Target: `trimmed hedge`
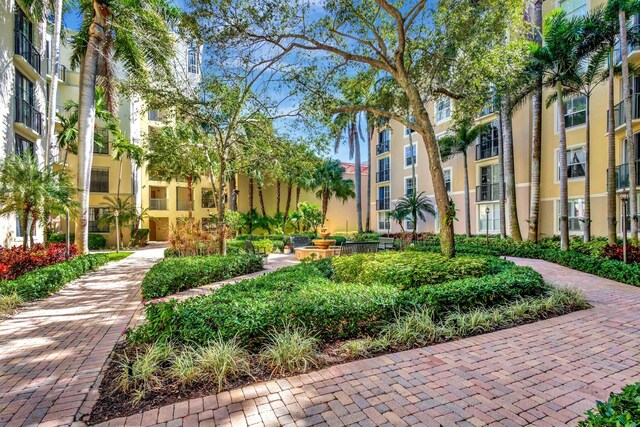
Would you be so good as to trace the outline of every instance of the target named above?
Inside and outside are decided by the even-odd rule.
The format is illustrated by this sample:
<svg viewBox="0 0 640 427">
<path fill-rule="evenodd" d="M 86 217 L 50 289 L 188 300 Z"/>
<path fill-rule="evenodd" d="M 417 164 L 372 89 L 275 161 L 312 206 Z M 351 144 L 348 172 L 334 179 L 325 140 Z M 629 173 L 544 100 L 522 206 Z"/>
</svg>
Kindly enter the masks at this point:
<svg viewBox="0 0 640 427">
<path fill-rule="evenodd" d="M 455 238 L 462 243 L 456 243 L 456 251 L 461 254 L 508 256 L 527 258 L 541 259 L 580 271 L 616 281 L 640 287 L 640 264 L 625 264 L 620 261 L 597 257 L 574 251 L 564 251 L 542 248 L 530 242 L 516 243 L 509 239 L 490 239 L 490 245 L 486 246 L 486 241 L 480 238 L 467 238 L 463 239 Z M 414 251 L 439 252 L 439 246 L 427 244 L 427 245 L 408 249 Z M 475 240 L 475 244 L 466 242 Z"/>
<path fill-rule="evenodd" d="M 101 234 L 89 233 L 88 238 L 88 244 L 89 250 L 98 250 L 105 249 L 107 242 L 106 237 Z M 53 233 L 49 238 L 49 242 L 54 243 L 66 243 L 66 234 L 62 233 Z M 75 239 L 75 234 L 71 232 L 70 237 L 70 242 L 74 243 Z"/>
<path fill-rule="evenodd" d="M 89 255 L 78 256 L 71 260 L 51 265 L 32 271 L 21 276 L 14 280 L 0 282 L 0 294 L 7 295 L 17 294 L 24 301 L 29 301 L 46 297 L 57 291 L 65 284 L 79 277 L 85 273 L 94 270 L 108 262 L 109 258 L 107 254 L 87 254 Z"/>
<path fill-rule="evenodd" d="M 138 343 L 167 339 L 184 344 L 196 343 L 203 344 L 221 334 L 226 339 L 235 337 L 250 348 L 257 349 L 265 343 L 270 332 L 289 323 L 300 325 L 326 342 L 374 334 L 400 313 L 425 305 L 430 306 L 439 316 L 456 309 L 468 310 L 502 304 L 524 297 L 542 295 L 549 290 L 538 273 L 502 260 L 480 259 L 487 271 L 499 274 L 434 284 L 432 280 L 425 284 L 406 290 L 397 285 L 398 273 L 386 276 L 388 282 L 354 283 L 338 281 L 345 265 L 338 266 L 346 256 L 328 259 L 284 268 L 257 278 L 222 287 L 210 295 L 179 301 L 156 302 L 146 305 L 146 323 L 127 335 L 131 342 Z M 422 258 L 424 263 L 432 263 L 434 258 L 429 254 L 405 254 L 417 259 Z M 465 257 L 467 262 L 473 261 L 472 257 Z"/>
<path fill-rule="evenodd" d="M 640 382 L 634 384 L 625 386 L 620 393 L 610 393 L 609 399 L 605 402 L 598 401 L 594 410 L 587 411 L 585 420 L 580 421 L 579 427 L 607 427 L 630 426 L 637 426 L 640 419 Z"/>
<path fill-rule="evenodd" d="M 184 290 L 258 271 L 263 269 L 263 261 L 261 257 L 246 254 L 244 255 L 229 255 L 225 256 L 217 255 L 173 258 L 164 259 L 152 267 L 142 281 L 142 295 L 145 300 L 167 296 Z"/>
<path fill-rule="evenodd" d="M 346 257 L 335 257 L 332 262 L 335 274 L 335 280 L 365 284 L 377 282 L 393 284 L 403 289 L 455 280 L 470 277 L 479 277 L 490 274 L 494 274 L 505 269 L 509 263 L 503 260 L 492 257 L 478 257 L 462 256 L 454 258 L 447 258 L 436 253 L 424 254 L 393 252 L 385 252 L 372 254 L 358 254 Z"/>
</svg>

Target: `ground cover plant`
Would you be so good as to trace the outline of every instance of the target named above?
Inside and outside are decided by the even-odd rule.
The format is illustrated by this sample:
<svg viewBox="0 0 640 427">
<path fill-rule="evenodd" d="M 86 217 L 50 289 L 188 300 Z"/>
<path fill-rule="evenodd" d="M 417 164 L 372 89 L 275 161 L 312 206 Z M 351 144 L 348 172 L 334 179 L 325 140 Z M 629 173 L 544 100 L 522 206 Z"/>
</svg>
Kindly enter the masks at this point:
<svg viewBox="0 0 640 427">
<path fill-rule="evenodd" d="M 630 426 L 637 426 L 640 419 L 640 382 L 623 387 L 621 393 L 611 393 L 609 399 L 605 402 L 598 401 L 595 408 L 586 412 L 586 419 L 579 423 L 579 427 L 607 427 Z"/>
<path fill-rule="evenodd" d="M 143 299 L 147 300 L 167 296 L 188 289 L 258 271 L 263 269 L 263 261 L 261 257 L 248 254 L 230 255 L 225 256 L 219 255 L 195 256 L 164 259 L 152 267 L 145 277 L 141 285 Z"/>
<path fill-rule="evenodd" d="M 189 396 L 196 396 L 254 381 L 296 373 L 351 359 L 437 343 L 559 315 L 589 306 L 576 291 L 552 288 L 533 270 L 495 257 L 470 255 L 460 257 L 459 261 L 443 258 L 438 254 L 414 252 L 401 254 L 385 253 L 341 257 L 300 264 L 220 288 L 210 295 L 195 297 L 180 301 L 170 300 L 145 305 L 146 322 L 137 328 L 126 332 L 126 345 L 117 352 L 120 365 L 114 365 L 103 385 L 95 421 L 138 411 Z M 154 363 L 153 350 L 157 345 L 167 349 L 171 354 Z M 129 378 L 130 373 L 145 372 L 146 378 Z M 397 280 L 406 274 L 412 280 Z M 224 371 L 225 366 L 236 366 L 228 372 Z M 206 353 L 206 374 L 202 355 Z"/>
<path fill-rule="evenodd" d="M 35 244 L 34 246 L 26 250 L 21 247 L 4 248 L 0 248 L 0 281 L 14 279 L 30 271 L 50 265 L 66 261 L 66 244 L 52 244 L 45 248 L 44 244 Z M 70 258 L 75 257 L 78 252 L 75 245 L 70 245 Z"/>
</svg>

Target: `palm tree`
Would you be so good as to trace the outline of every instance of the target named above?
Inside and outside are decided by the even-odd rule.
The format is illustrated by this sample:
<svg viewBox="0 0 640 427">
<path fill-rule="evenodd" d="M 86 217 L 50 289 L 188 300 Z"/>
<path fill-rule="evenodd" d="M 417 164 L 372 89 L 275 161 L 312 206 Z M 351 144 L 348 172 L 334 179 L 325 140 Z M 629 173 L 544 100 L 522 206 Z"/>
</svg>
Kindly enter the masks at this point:
<svg viewBox="0 0 640 427">
<path fill-rule="evenodd" d="M 361 159 L 361 151 L 360 147 L 361 141 L 361 133 L 359 127 L 359 118 L 360 114 L 358 112 L 338 113 L 334 118 L 333 123 L 336 135 L 334 148 L 336 153 L 338 152 L 342 137 L 346 132 L 346 142 L 349 149 L 349 159 L 355 158 L 355 191 L 357 224 L 358 234 L 363 232 L 362 212 Z"/>
<path fill-rule="evenodd" d="M 424 192 L 417 193 L 413 192 L 412 194 L 401 197 L 396 204 L 395 209 L 410 213 L 413 223 L 413 240 L 417 241 L 417 225 L 418 219 L 425 221 L 426 219 L 425 212 L 435 217 L 436 213 L 436 210 L 431 199 L 426 196 Z"/>
<path fill-rule="evenodd" d="M 509 200 L 509 221 L 511 234 L 511 238 L 515 241 L 522 241 L 522 236 L 519 223 L 516 198 L 517 196 L 515 178 L 514 144 L 513 137 L 512 116 L 513 112 L 511 94 L 509 90 L 505 90 L 502 95 L 500 112 L 502 131 L 503 157 L 503 170 L 506 195 L 505 199 Z"/>
<path fill-rule="evenodd" d="M 119 202 L 113 205 L 117 208 L 120 201 L 120 190 L 122 178 L 122 171 L 124 159 L 126 158 L 133 162 L 137 167 L 142 163 L 143 155 L 143 151 L 140 146 L 130 143 L 124 136 L 119 128 L 114 126 L 110 130 L 115 136 L 112 146 L 113 154 L 115 160 L 119 161 L 119 167 L 116 200 Z M 119 210 L 114 211 L 115 216 L 116 238 L 116 251 L 119 252 L 121 242 L 120 221 Z M 134 211 L 137 209 L 133 206 Z M 122 222 L 126 222 L 124 218 Z"/>
<path fill-rule="evenodd" d="M 397 223 L 400 227 L 402 233 L 405 234 L 404 225 L 404 221 L 409 217 L 410 213 L 408 210 L 402 209 L 397 206 L 388 213 L 389 218 Z"/>
<path fill-rule="evenodd" d="M 76 228 L 76 243 L 80 252 L 88 252 L 88 220 L 90 176 L 93 153 L 93 139 L 95 120 L 95 90 L 97 85 L 104 87 L 108 109 L 115 115 L 116 104 L 113 66 L 116 60 L 120 62 L 133 80 L 146 80 L 149 75 L 149 68 L 153 66 L 156 70 L 165 69 L 174 50 L 168 19 L 176 15 L 176 11 L 166 0 L 79 0 L 80 13 L 83 18 L 79 32 L 73 37 L 73 52 L 71 64 L 74 68 L 80 66 L 79 99 L 78 112 L 78 186 L 80 190 L 80 203 Z"/>
<path fill-rule="evenodd" d="M 0 215 L 5 215 L 16 212 L 21 222 L 21 227 L 24 233 L 23 248 L 28 249 L 28 239 L 33 246 L 33 236 L 37 221 L 41 218 L 44 211 L 55 213 L 61 213 L 74 207 L 73 199 L 75 195 L 75 191 L 67 174 L 63 171 L 54 171 L 53 166 L 48 163 L 41 168 L 36 159 L 31 156 L 24 156 L 10 155 L 0 165 Z M 28 226 L 31 219 L 31 227 Z M 30 239 L 26 238 L 30 233 Z"/>
<path fill-rule="evenodd" d="M 473 126 L 471 120 L 464 120 L 454 125 L 453 129 L 454 133 L 442 137 L 439 141 L 443 162 L 460 153 L 463 155 L 464 169 L 465 214 L 465 227 L 467 236 L 471 237 L 470 199 L 468 163 L 468 149 L 474 145 L 478 137 L 489 129 L 488 125 L 483 125 Z"/>
<path fill-rule="evenodd" d="M 564 88 L 572 81 L 579 63 L 579 48 L 581 39 L 583 20 L 576 18 L 568 18 L 561 9 L 550 13 L 546 18 L 543 32 L 544 44 L 533 48 L 532 55 L 534 67 L 542 76 L 544 86 L 555 90 L 555 95 L 547 100 L 547 109 L 555 99 L 558 110 L 559 124 L 559 148 L 560 218 L 561 250 L 569 250 L 568 203 L 568 189 L 567 166 L 565 111 L 564 101 L 565 97 Z"/>
<path fill-rule="evenodd" d="M 347 180 L 343 179 L 344 168 L 338 160 L 326 160 L 315 172 L 313 178 L 313 183 L 312 187 L 317 189 L 316 196 L 322 200 L 322 218 L 323 224 L 326 219 L 326 215 L 330 199 L 335 197 L 344 203 L 350 198 L 355 198 L 354 185 L 352 180 Z"/>
<path fill-rule="evenodd" d="M 120 243 L 122 240 L 122 229 L 119 224 L 131 222 L 136 218 L 136 206 L 131 202 L 130 195 L 123 199 L 119 197 L 105 196 L 102 206 L 106 208 L 106 213 L 100 216 L 98 221 L 100 225 L 108 226 L 115 225 L 116 229 L 117 247 L 117 251 L 119 251 Z"/>
</svg>

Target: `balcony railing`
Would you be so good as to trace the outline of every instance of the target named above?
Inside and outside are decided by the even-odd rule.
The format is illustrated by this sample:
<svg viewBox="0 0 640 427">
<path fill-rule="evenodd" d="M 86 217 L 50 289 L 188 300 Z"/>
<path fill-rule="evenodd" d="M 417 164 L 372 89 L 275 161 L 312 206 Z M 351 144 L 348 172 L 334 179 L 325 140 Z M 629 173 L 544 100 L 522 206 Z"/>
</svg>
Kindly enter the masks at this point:
<svg viewBox="0 0 640 427">
<path fill-rule="evenodd" d="M 37 49 L 33 45 L 29 39 L 20 31 L 16 30 L 15 33 L 15 53 L 21 56 L 40 74 L 41 70 L 41 56 Z"/>
<path fill-rule="evenodd" d="M 390 170 L 388 169 L 386 170 L 382 170 L 377 172 L 376 177 L 376 181 L 377 183 L 389 181 L 390 179 Z"/>
<path fill-rule="evenodd" d="M 42 114 L 38 111 L 29 103 L 25 100 L 16 97 L 16 101 L 15 122 L 21 123 L 30 128 L 42 136 Z"/>
<path fill-rule="evenodd" d="M 389 152 L 390 146 L 390 145 L 389 141 L 383 141 L 385 142 L 378 143 L 376 146 L 376 155 L 378 155 Z"/>
<path fill-rule="evenodd" d="M 629 188 L 630 177 L 629 172 L 629 164 L 625 163 L 617 166 L 616 169 L 616 189 L 618 190 L 622 189 Z M 640 186 L 640 173 L 637 173 L 636 176 L 636 186 Z M 640 161 L 636 161 L 636 171 L 640 172 Z"/>
<path fill-rule="evenodd" d="M 152 210 L 167 210 L 167 199 L 161 198 L 150 198 L 149 209 Z"/>
<path fill-rule="evenodd" d="M 617 128 L 625 124 L 626 124 L 625 110 L 625 101 L 623 100 L 614 107 L 614 127 Z M 640 93 L 632 94 L 632 119 L 640 119 Z M 608 115 L 607 117 L 607 129 L 608 127 Z"/>
<path fill-rule="evenodd" d="M 622 63 L 622 54 L 619 41 L 614 48 L 614 60 L 616 66 Z M 635 43 L 629 42 L 627 51 L 629 55 L 630 54 L 635 51 L 640 50 L 640 43 Z M 633 25 L 631 31 L 633 33 L 637 33 L 640 29 L 640 25 Z"/>
<path fill-rule="evenodd" d="M 494 105 L 492 104 L 488 104 L 484 106 L 480 112 L 476 117 L 477 118 L 483 117 L 493 113 L 495 112 Z"/>
<path fill-rule="evenodd" d="M 499 199 L 499 183 L 493 184 L 487 184 L 481 185 L 476 187 L 476 202 L 484 202 L 495 201 Z"/>
<path fill-rule="evenodd" d="M 377 202 L 377 210 L 389 210 L 390 208 L 390 199 L 388 198 L 384 199 L 378 199 Z"/>
<path fill-rule="evenodd" d="M 476 160 L 481 160 L 493 157 L 498 156 L 498 150 L 499 148 L 497 143 L 495 144 L 480 144 L 476 145 Z"/>
</svg>

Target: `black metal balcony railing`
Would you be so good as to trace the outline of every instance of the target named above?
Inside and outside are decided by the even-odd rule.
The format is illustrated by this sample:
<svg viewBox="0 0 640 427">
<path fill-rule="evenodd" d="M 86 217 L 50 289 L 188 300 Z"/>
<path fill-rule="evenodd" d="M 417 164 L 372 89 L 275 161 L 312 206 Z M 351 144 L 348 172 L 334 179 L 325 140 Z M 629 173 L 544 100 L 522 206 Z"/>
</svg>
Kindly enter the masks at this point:
<svg viewBox="0 0 640 427">
<path fill-rule="evenodd" d="M 376 181 L 377 183 L 389 181 L 390 179 L 390 170 L 388 169 L 386 170 L 382 170 L 377 172 L 376 177 Z"/>
<path fill-rule="evenodd" d="M 15 33 L 15 53 L 21 56 L 40 74 L 41 70 L 41 56 L 37 49 L 33 45 L 29 39 L 20 31 L 16 30 Z"/>
<path fill-rule="evenodd" d="M 499 199 L 499 183 L 493 184 L 484 184 L 476 187 L 476 202 L 484 202 L 495 201 Z"/>
<path fill-rule="evenodd" d="M 622 63 L 622 54 L 619 41 L 614 48 L 614 60 L 616 66 Z M 635 43 L 629 42 L 627 51 L 629 55 L 630 54 L 635 51 L 640 50 L 640 43 Z M 640 29 L 640 25 L 635 25 L 630 28 L 633 33 L 637 33 Z"/>
<path fill-rule="evenodd" d="M 15 122 L 21 123 L 30 128 L 42 136 L 42 114 L 34 108 L 31 104 L 24 100 L 16 97 Z"/>
<path fill-rule="evenodd" d="M 388 198 L 384 199 L 378 199 L 377 202 L 377 210 L 389 210 L 390 208 L 390 199 Z"/>
<path fill-rule="evenodd" d="M 385 142 L 378 143 L 376 146 L 376 155 L 378 155 L 389 152 L 390 146 L 390 145 L 389 141 L 383 141 Z"/>
<path fill-rule="evenodd" d="M 629 164 L 625 163 L 617 166 L 616 169 L 616 189 L 618 190 L 622 189 L 629 188 L 630 177 L 629 176 Z M 640 173 L 637 173 L 636 180 L 636 186 L 640 186 Z M 636 171 L 640 172 L 640 159 L 636 163 Z"/>
<path fill-rule="evenodd" d="M 476 160 L 481 160 L 493 157 L 498 156 L 498 150 L 499 148 L 497 143 L 495 144 L 480 144 L 476 145 Z"/>
<path fill-rule="evenodd" d="M 625 102 L 624 100 L 614 106 L 614 127 L 617 128 L 625 124 L 626 124 L 625 110 Z M 640 93 L 632 94 L 632 119 L 640 119 Z M 608 117 L 609 111 L 607 114 L 607 129 L 608 127 Z"/>
</svg>

